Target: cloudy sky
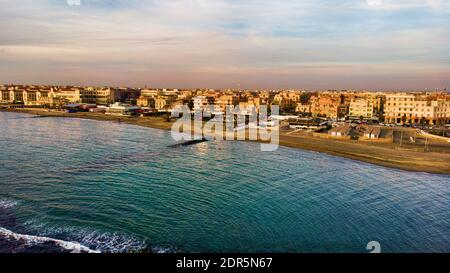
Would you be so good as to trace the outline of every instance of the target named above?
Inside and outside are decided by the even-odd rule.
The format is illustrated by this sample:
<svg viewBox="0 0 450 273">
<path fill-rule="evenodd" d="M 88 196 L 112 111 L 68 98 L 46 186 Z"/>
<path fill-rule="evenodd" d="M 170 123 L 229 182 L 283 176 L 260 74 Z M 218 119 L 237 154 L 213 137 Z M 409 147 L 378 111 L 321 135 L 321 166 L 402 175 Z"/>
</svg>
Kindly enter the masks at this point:
<svg viewBox="0 0 450 273">
<path fill-rule="evenodd" d="M 81 0 L 81 5 L 67 5 L 77 0 L 0 0 L 0 83 L 61 84 L 170 87 L 250 88 L 361 89 L 414 89 L 450 87 L 450 0 L 208 0 Z"/>
</svg>

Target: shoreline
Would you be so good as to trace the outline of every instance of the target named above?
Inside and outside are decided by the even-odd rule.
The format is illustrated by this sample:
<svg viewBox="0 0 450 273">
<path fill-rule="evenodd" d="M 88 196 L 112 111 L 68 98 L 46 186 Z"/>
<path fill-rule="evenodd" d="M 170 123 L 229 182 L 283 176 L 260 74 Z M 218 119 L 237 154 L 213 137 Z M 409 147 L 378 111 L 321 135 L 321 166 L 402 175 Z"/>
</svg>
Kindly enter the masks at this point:
<svg viewBox="0 0 450 273">
<path fill-rule="evenodd" d="M 287 134 L 288 132 L 280 131 L 280 138 L 279 145 L 285 147 L 294 148 L 317 152 L 364 162 L 380 166 L 407 171 L 428 173 L 450 175 L 450 153 L 446 152 L 428 152 L 396 149 L 389 143 L 378 142 L 374 144 L 367 142 L 325 138 L 293 134 Z M 128 118 L 128 117 L 109 116 L 102 114 L 85 112 L 73 113 L 51 112 L 39 109 L 27 110 L 23 109 L 13 110 L 0 109 L 1 112 L 6 112 L 30 114 L 42 117 L 56 117 L 86 119 L 101 121 L 112 121 L 144 127 L 165 130 L 170 130 L 173 123 L 166 121 L 162 118 L 147 117 L 143 118 L 137 117 Z"/>
</svg>

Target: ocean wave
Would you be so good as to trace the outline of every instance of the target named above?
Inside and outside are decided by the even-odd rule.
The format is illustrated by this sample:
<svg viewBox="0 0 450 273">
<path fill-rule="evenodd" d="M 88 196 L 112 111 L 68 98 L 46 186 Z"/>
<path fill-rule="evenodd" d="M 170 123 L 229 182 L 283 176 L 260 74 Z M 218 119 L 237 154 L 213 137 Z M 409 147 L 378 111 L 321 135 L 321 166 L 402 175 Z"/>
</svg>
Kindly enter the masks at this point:
<svg viewBox="0 0 450 273">
<path fill-rule="evenodd" d="M 145 241 L 134 237 L 118 233 L 103 232 L 95 231 L 77 231 L 79 232 L 74 232 L 68 237 L 76 239 L 81 242 L 85 245 L 98 249 L 102 252 L 111 253 L 127 253 L 134 252 L 167 253 L 174 252 L 173 248 L 169 247 L 156 246 L 152 246 Z"/>
<path fill-rule="evenodd" d="M 8 209 L 18 205 L 18 201 L 10 200 L 0 200 L 0 208 L 4 209 Z"/>
<path fill-rule="evenodd" d="M 115 232 L 103 232 L 95 230 L 86 229 L 82 229 L 74 227 L 50 227 L 47 225 L 35 220 L 31 220 L 25 223 L 25 226 L 32 231 L 46 237 L 63 238 L 64 240 L 80 242 L 80 244 L 99 251 L 103 253 L 137 253 L 141 252 L 158 253 L 170 253 L 178 251 L 173 247 L 153 246 L 149 244 L 145 240 Z"/>
<path fill-rule="evenodd" d="M 95 231 L 92 232 L 79 232 L 72 236 L 80 238 L 80 241 L 87 245 L 94 246 L 101 250 L 102 252 L 115 253 L 120 253 L 138 251 L 147 247 L 145 241 L 139 240 L 135 238 L 115 233 L 104 232 L 106 233 Z"/>
<path fill-rule="evenodd" d="M 72 253 L 100 253 L 100 251 L 93 250 L 79 243 L 66 241 L 45 237 L 29 235 L 19 234 L 6 229 L 0 227 L 0 236 L 7 238 L 7 239 L 11 239 L 19 241 L 24 241 L 28 244 L 39 244 L 52 243 L 60 247 L 65 250 L 69 251 Z"/>
</svg>

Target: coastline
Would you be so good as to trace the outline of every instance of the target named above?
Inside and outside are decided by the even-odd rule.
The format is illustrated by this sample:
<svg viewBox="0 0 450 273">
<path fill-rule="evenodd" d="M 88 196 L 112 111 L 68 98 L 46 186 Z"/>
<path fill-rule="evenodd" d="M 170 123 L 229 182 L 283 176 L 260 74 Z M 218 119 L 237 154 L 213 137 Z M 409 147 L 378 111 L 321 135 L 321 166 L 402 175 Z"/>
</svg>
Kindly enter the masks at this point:
<svg viewBox="0 0 450 273">
<path fill-rule="evenodd" d="M 424 172 L 436 174 L 450 174 L 450 153 L 446 152 L 428 152 L 408 150 L 401 150 L 393 148 L 392 144 L 379 142 L 374 145 L 366 142 L 324 138 L 319 137 L 294 134 L 288 134 L 288 132 L 280 131 L 280 145 L 285 147 L 296 148 L 305 150 L 318 152 L 373 164 L 385 167 L 415 172 Z M 36 115 L 42 117 L 57 117 L 87 119 L 102 121 L 114 121 L 132 125 L 165 130 L 170 130 L 172 126 L 172 122 L 168 122 L 161 118 L 146 117 L 144 118 L 135 117 L 131 118 L 126 117 L 108 116 L 103 114 L 84 112 L 70 114 L 59 112 L 51 112 L 39 109 L 27 110 L 23 109 L 13 110 L 0 109 L 3 112 L 8 112 L 30 114 Z"/>
</svg>

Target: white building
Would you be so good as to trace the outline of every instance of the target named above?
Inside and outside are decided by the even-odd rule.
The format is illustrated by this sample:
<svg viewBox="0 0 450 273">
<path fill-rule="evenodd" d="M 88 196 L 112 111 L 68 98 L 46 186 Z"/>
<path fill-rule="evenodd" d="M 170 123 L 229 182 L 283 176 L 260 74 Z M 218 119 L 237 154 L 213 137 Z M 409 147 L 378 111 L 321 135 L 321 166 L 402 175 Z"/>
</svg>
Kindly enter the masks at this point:
<svg viewBox="0 0 450 273">
<path fill-rule="evenodd" d="M 128 104 L 118 103 L 114 103 L 108 107 L 105 114 L 109 115 L 122 116 L 131 116 L 136 114 L 139 109 L 140 111 L 140 107 L 134 106 Z"/>
</svg>

